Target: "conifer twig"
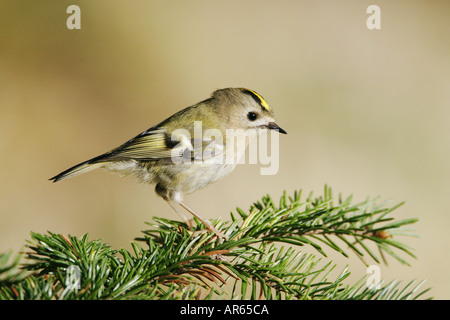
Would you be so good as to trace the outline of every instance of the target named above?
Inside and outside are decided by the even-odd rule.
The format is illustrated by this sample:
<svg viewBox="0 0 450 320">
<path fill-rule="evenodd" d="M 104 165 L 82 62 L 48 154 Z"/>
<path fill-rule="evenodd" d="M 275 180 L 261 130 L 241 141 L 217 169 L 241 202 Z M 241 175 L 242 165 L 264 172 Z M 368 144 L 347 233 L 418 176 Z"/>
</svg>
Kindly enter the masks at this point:
<svg viewBox="0 0 450 320">
<path fill-rule="evenodd" d="M 372 261 L 379 264 L 387 255 L 403 264 L 410 265 L 406 257 L 415 257 L 410 248 L 397 237 L 414 235 L 405 226 L 415 223 L 416 219 L 395 220 L 391 215 L 401 204 L 388 207 L 386 202 L 379 203 L 377 199 L 370 199 L 354 204 L 351 197 L 335 199 L 330 188 L 326 186 L 323 195 L 315 199 L 311 193 L 303 200 L 301 191 L 296 192 L 289 198 L 285 192 L 277 203 L 268 195 L 252 205 L 248 212 L 238 208 L 236 217 L 232 212 L 230 221 L 213 220 L 214 227 L 228 236 L 228 240 L 217 239 L 214 234 L 203 231 L 204 227 L 199 221 L 191 231 L 184 223 L 167 219 L 156 218 L 136 241 L 131 244 L 132 250 L 115 250 L 100 240 L 89 240 L 88 234 L 79 238 L 50 232 L 46 234 L 31 233 L 23 266 L 18 270 L 18 258 L 13 259 L 11 253 L 0 255 L 0 299 L 247 299 L 412 299 L 422 297 L 429 289 L 419 290 L 422 284 L 412 281 L 403 287 L 397 280 L 377 289 L 368 288 L 363 278 L 353 284 L 346 283 L 350 272 L 348 267 L 340 268 L 332 261 L 327 261 L 327 252 L 334 251 L 346 256 L 355 255 L 367 264 Z M 300 251 L 304 247 L 313 247 L 320 256 Z"/>
</svg>

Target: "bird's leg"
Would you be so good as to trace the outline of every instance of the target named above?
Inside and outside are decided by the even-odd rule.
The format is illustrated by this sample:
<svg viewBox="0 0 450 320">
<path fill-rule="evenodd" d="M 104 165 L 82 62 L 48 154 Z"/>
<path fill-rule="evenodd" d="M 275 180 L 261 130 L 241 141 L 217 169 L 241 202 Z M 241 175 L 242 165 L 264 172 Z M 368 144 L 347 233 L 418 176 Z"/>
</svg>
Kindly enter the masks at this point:
<svg viewBox="0 0 450 320">
<path fill-rule="evenodd" d="M 228 238 L 223 233 L 218 231 L 210 222 L 199 215 L 192 209 L 190 207 L 183 203 L 182 198 L 183 200 L 183 195 L 180 191 L 174 190 L 169 190 L 163 186 L 158 183 L 155 188 L 156 193 L 162 197 L 170 206 L 183 220 L 188 226 L 191 230 L 191 223 L 184 214 L 182 214 L 175 208 L 174 204 L 176 203 L 183 207 L 187 211 L 199 220 L 205 225 L 207 229 L 214 233 L 220 240 L 223 238 Z"/>
<path fill-rule="evenodd" d="M 224 233 L 219 231 L 207 220 L 202 217 L 198 214 L 192 209 L 184 203 L 183 202 L 179 202 L 180 205 L 186 210 L 194 216 L 199 220 L 205 225 L 207 229 L 214 233 L 220 239 L 224 238 L 227 239 L 227 237 Z"/>
<path fill-rule="evenodd" d="M 192 225 L 190 220 L 183 214 L 177 210 L 170 199 L 165 198 L 166 201 L 169 205 L 183 220 L 190 230 L 192 229 Z"/>
</svg>

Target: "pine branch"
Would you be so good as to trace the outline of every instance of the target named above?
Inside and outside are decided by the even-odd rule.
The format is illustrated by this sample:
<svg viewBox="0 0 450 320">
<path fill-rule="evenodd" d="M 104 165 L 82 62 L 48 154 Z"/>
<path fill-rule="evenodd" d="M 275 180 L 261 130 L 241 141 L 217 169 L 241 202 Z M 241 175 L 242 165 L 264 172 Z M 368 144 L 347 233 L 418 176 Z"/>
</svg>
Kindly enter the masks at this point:
<svg viewBox="0 0 450 320">
<path fill-rule="evenodd" d="M 420 291 L 421 283 L 417 284 L 413 281 L 402 287 L 399 282 L 392 282 L 377 289 L 368 288 L 364 278 L 352 285 L 345 284 L 350 272 L 347 267 L 338 272 L 337 265 L 330 261 L 324 261 L 327 251 L 336 251 L 347 257 L 353 254 L 369 265 L 368 260 L 380 263 L 386 254 L 403 264 L 408 264 L 406 257 L 415 257 L 410 248 L 396 238 L 401 235 L 414 235 L 405 227 L 417 221 L 416 219 L 395 220 L 391 215 L 401 204 L 387 207 L 388 202 L 378 203 L 378 199 L 369 199 L 353 205 L 351 197 L 334 199 L 330 188 L 326 187 L 323 196 L 315 198 L 311 194 L 303 201 L 301 190 L 289 198 L 285 192 L 277 204 L 268 196 L 253 204 L 248 213 L 238 208 L 236 217 L 232 212 L 230 221 L 214 220 L 215 227 L 227 235 L 229 239 L 222 242 L 213 234 L 206 232 L 200 222 L 191 230 L 182 222 L 159 218 L 132 243 L 132 250 L 114 250 L 100 240 L 89 240 L 87 235 L 80 238 L 52 233 L 44 234 L 32 233 L 25 255 L 27 260 L 18 271 L 18 259 L 13 259 L 11 253 L 0 255 L 0 299 L 246 299 L 412 299 L 422 297 L 429 289 Z M 317 250 L 322 257 L 304 253 L 299 250 L 302 246 L 309 246 Z"/>
</svg>

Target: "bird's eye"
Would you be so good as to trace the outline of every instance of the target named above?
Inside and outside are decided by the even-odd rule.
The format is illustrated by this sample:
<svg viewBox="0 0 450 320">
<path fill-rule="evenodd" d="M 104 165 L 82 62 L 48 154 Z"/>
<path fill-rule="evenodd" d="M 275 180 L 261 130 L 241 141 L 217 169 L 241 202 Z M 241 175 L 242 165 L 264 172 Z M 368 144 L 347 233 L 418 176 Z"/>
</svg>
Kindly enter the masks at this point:
<svg viewBox="0 0 450 320">
<path fill-rule="evenodd" d="M 257 114 L 253 112 L 249 112 L 247 115 L 248 119 L 251 121 L 255 121 L 258 117 L 258 115 Z"/>
</svg>

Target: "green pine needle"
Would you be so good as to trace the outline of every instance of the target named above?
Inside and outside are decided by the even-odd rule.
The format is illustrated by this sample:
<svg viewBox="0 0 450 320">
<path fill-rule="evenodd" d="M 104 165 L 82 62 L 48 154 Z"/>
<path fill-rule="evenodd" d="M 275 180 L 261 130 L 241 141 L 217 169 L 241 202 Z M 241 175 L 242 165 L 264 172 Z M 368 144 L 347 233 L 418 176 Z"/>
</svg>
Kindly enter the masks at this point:
<svg viewBox="0 0 450 320">
<path fill-rule="evenodd" d="M 90 240 L 86 234 L 80 238 L 73 236 L 66 237 L 56 233 L 41 234 L 32 232 L 25 254 L 14 256 L 10 253 L 0 254 L 0 299 L 221 299 L 405 299 L 414 299 L 425 296 L 429 289 L 419 290 L 423 283 L 415 284 L 414 280 L 403 286 L 397 280 L 375 289 L 369 288 L 364 278 L 353 284 L 347 284 L 350 273 L 348 266 L 340 269 L 333 261 L 325 261 L 328 253 L 337 252 L 346 257 L 356 256 L 367 265 L 384 261 L 386 255 L 402 264 L 409 265 L 408 257 L 415 258 L 411 248 L 401 241 L 400 236 L 415 236 L 405 226 L 415 223 L 417 219 L 395 219 L 391 214 L 403 204 L 388 207 L 388 202 L 379 203 L 377 199 L 370 199 L 354 204 L 352 196 L 334 198 L 331 188 L 325 186 L 323 195 L 315 198 L 311 192 L 304 200 L 302 190 L 296 191 L 289 197 L 285 191 L 278 202 L 268 195 L 253 204 L 247 212 L 239 208 L 230 215 L 230 221 L 213 220 L 214 226 L 229 237 L 222 242 L 213 234 L 204 230 L 204 226 L 194 218 L 196 225 L 191 231 L 183 222 L 155 217 L 147 230 L 131 244 L 131 250 L 115 250 L 101 240 Z M 319 256 L 301 251 L 307 247 L 315 249 Z M 26 260 L 19 269 L 19 262 L 24 256 Z"/>
</svg>

